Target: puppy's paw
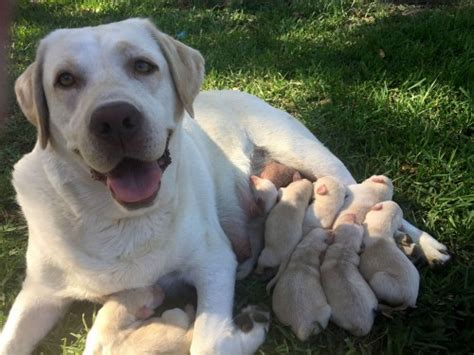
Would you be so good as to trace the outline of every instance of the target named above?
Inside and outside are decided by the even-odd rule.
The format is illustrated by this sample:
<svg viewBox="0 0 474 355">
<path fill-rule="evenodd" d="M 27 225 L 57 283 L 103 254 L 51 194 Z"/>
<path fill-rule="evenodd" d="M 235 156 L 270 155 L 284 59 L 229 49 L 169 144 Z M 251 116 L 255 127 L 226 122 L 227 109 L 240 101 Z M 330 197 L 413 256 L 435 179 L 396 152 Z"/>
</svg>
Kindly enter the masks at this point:
<svg viewBox="0 0 474 355">
<path fill-rule="evenodd" d="M 254 267 L 255 261 L 251 259 L 248 259 L 238 266 L 236 274 L 236 278 L 237 280 L 241 280 L 245 278 L 252 272 Z"/>
<path fill-rule="evenodd" d="M 190 325 L 192 321 L 192 319 L 188 313 L 179 308 L 175 308 L 173 309 L 167 310 L 162 314 L 161 318 L 163 322 L 167 324 L 176 326 L 185 329 L 189 328 Z"/>
<path fill-rule="evenodd" d="M 426 232 L 423 232 L 421 235 L 418 243 L 419 243 L 421 250 L 428 263 L 431 265 L 443 264 L 447 262 L 450 258 L 448 251 L 446 246 L 438 241 Z"/>
<path fill-rule="evenodd" d="M 261 306 L 255 306 L 251 305 L 244 308 L 239 315 L 234 318 L 234 321 L 237 327 L 245 333 L 252 331 L 254 327 L 263 328 L 267 332 L 269 328 L 270 320 L 270 314 L 269 310 Z"/>
</svg>

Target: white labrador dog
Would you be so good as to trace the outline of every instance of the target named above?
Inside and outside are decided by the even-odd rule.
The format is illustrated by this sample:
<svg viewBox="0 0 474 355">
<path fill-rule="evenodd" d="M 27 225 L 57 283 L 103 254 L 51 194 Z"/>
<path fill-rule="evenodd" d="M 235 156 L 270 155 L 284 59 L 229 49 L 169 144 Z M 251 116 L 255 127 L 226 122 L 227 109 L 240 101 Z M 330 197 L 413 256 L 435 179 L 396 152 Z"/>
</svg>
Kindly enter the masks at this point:
<svg viewBox="0 0 474 355">
<path fill-rule="evenodd" d="M 26 278 L 0 336 L 0 354 L 29 354 L 55 323 L 71 301 L 79 299 L 98 301 L 105 295 L 127 289 L 151 285 L 164 275 L 174 272 L 197 288 L 198 298 L 197 316 L 191 350 L 192 354 L 246 354 L 255 352 L 264 340 L 267 324 L 257 322 L 247 333 L 235 327 L 232 318 L 234 283 L 237 261 L 232 247 L 243 260 L 249 254 L 247 235 L 247 204 L 253 202 L 248 180 L 257 163 L 272 159 L 299 170 L 309 177 L 332 175 L 347 184 L 355 182 L 348 170 L 301 124 L 288 114 L 272 107 L 255 97 L 236 91 L 220 91 L 198 93 L 204 76 L 204 61 L 199 53 L 157 30 L 149 21 L 139 18 L 100 26 L 54 31 L 41 41 L 35 62 L 18 78 L 16 85 L 17 98 L 24 114 L 39 129 L 36 147 L 15 165 L 13 183 L 29 229 Z M 420 242 L 426 254 L 437 260 L 446 260 L 445 247 L 428 235 L 405 223 L 412 238 Z"/>
</svg>

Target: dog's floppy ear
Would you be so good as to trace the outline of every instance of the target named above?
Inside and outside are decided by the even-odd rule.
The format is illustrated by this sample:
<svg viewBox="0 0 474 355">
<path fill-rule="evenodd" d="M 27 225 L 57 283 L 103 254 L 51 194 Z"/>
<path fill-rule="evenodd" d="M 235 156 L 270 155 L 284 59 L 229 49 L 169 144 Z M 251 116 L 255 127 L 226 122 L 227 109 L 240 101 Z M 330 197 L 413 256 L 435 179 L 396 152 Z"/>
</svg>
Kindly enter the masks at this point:
<svg viewBox="0 0 474 355">
<path fill-rule="evenodd" d="M 194 117 L 193 106 L 193 102 L 199 91 L 204 78 L 204 59 L 198 51 L 185 45 L 160 31 L 149 21 L 147 22 L 153 36 L 159 45 L 168 63 L 178 96 L 184 107 L 191 117 Z"/>
<path fill-rule="evenodd" d="M 38 55 L 36 61 L 29 65 L 29 66 L 20 76 L 15 83 L 15 93 L 20 107 L 27 119 L 37 128 L 38 134 L 38 140 L 42 149 L 44 149 L 47 145 L 49 138 L 49 112 L 42 83 L 43 71 L 42 55 Z"/>
</svg>

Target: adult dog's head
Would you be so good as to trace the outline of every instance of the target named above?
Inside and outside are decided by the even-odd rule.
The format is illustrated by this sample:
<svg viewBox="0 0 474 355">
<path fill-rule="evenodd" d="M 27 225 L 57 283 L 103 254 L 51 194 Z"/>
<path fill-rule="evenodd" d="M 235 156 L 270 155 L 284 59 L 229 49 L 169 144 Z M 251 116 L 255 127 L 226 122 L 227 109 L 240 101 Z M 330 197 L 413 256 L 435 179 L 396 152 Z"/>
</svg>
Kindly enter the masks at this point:
<svg viewBox="0 0 474 355">
<path fill-rule="evenodd" d="M 168 145 L 170 137 L 178 126 L 185 110 L 193 117 L 192 104 L 199 91 L 204 75 L 204 61 L 199 52 L 173 39 L 155 28 L 147 19 L 131 19 L 125 21 L 94 27 L 56 30 L 40 42 L 35 60 L 18 79 L 15 86 L 18 102 L 25 115 L 38 129 L 38 143 L 42 149 L 58 149 L 75 155 L 91 172 L 93 178 L 103 181 L 117 202 L 127 207 L 139 207 L 151 204 L 159 191 L 162 174 L 171 161 Z"/>
</svg>

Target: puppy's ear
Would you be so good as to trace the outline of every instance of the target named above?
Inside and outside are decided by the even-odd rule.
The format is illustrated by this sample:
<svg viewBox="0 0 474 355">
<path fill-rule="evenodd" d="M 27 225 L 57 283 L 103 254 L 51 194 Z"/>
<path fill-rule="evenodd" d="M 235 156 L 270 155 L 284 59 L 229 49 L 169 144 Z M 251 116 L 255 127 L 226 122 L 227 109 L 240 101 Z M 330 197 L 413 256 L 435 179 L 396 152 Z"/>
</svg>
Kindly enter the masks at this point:
<svg viewBox="0 0 474 355">
<path fill-rule="evenodd" d="M 15 91 L 17 100 L 22 111 L 29 121 L 37 128 L 38 134 L 38 140 L 42 149 L 44 149 L 47 145 L 49 138 L 49 112 L 42 82 L 43 72 L 43 57 L 41 49 L 39 50 L 36 59 L 20 76 L 15 83 Z"/>
<path fill-rule="evenodd" d="M 379 211 L 383 209 L 383 203 L 378 203 L 373 206 L 371 208 L 372 211 Z"/>
<path fill-rule="evenodd" d="M 162 50 L 170 68 L 171 73 L 177 94 L 185 109 L 191 117 L 194 117 L 193 106 L 193 102 L 199 91 L 204 78 L 204 59 L 198 51 L 185 45 L 160 31 L 149 21 L 147 25 L 153 36 Z"/>
<path fill-rule="evenodd" d="M 301 174 L 297 171 L 293 174 L 292 179 L 293 182 L 303 179 L 302 178 Z"/>
<path fill-rule="evenodd" d="M 253 175 L 251 176 L 250 177 L 250 185 L 253 190 L 256 190 L 260 185 L 262 180 L 259 176 Z"/>
<path fill-rule="evenodd" d="M 328 190 L 325 184 L 324 184 L 320 186 L 319 186 L 316 191 L 317 194 L 322 195 L 326 195 L 328 191 Z"/>
</svg>

